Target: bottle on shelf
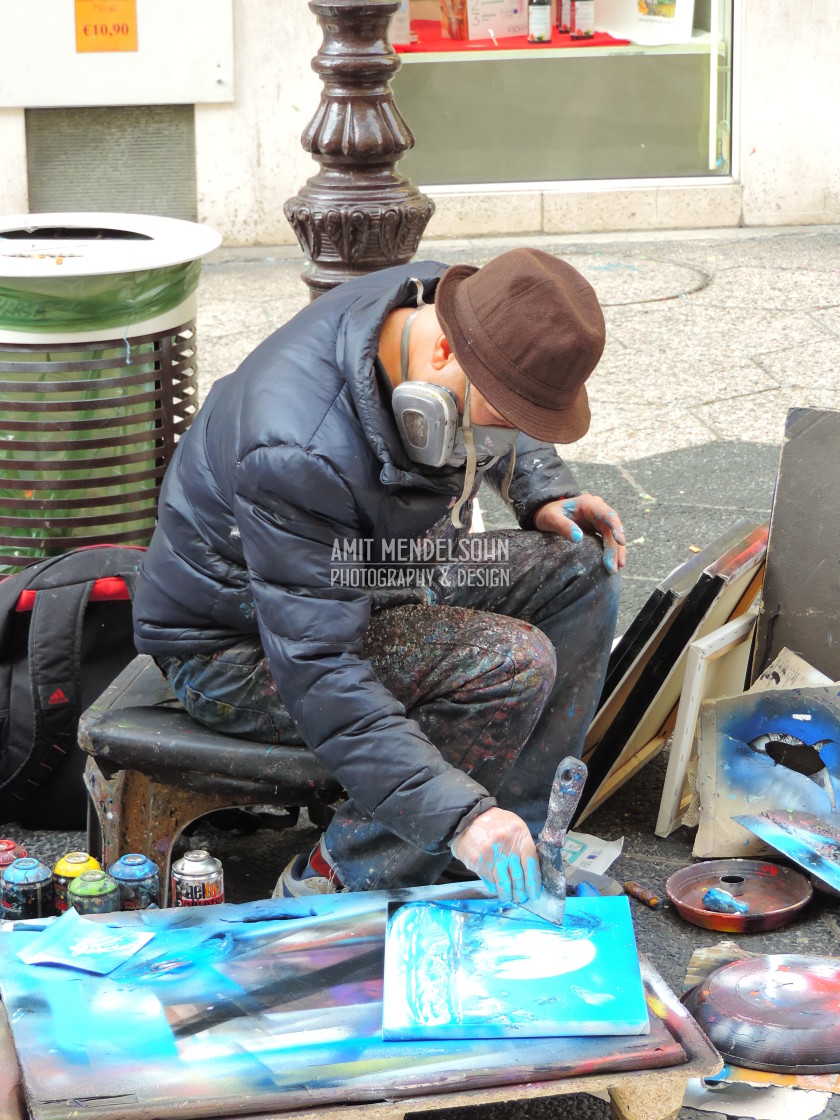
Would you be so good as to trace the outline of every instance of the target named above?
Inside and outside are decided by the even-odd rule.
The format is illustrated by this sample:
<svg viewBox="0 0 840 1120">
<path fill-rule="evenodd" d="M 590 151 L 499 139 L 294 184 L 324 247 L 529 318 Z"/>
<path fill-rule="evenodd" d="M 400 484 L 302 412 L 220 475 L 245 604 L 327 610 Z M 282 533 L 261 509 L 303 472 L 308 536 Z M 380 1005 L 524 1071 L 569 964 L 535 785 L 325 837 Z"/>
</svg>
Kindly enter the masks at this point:
<svg viewBox="0 0 840 1120">
<path fill-rule="evenodd" d="M 595 11 L 595 0 L 571 0 L 570 9 L 570 33 L 572 39 L 585 39 L 594 37 Z"/>
<path fill-rule="evenodd" d="M 551 0 L 528 0 L 528 41 L 533 43 L 551 42 Z"/>
</svg>

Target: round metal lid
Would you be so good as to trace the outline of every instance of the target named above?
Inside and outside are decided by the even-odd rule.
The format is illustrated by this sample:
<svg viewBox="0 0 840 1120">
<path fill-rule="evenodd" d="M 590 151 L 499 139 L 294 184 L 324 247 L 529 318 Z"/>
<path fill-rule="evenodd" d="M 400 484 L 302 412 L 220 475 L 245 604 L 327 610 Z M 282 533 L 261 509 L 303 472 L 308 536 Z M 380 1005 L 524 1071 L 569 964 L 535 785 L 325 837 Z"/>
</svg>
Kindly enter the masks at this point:
<svg viewBox="0 0 840 1120">
<path fill-rule="evenodd" d="M 840 1071 L 840 959 L 797 955 L 766 955 L 733 962 L 715 970 L 686 996 L 683 1002 L 724 1058 L 740 1066 L 765 1071 L 791 1073 L 828 1073 Z"/>
</svg>

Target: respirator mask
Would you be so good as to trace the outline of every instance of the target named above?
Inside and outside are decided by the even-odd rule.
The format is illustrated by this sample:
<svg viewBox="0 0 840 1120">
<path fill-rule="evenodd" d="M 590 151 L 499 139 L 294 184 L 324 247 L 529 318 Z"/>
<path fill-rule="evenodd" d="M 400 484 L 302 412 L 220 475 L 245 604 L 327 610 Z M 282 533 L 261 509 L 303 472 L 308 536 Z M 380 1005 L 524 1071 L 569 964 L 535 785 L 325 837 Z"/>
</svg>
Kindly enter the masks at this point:
<svg viewBox="0 0 840 1120">
<path fill-rule="evenodd" d="M 450 389 L 433 383 L 408 380 L 408 365 L 410 332 L 413 321 L 423 304 L 421 283 L 417 280 L 417 309 L 408 316 L 401 334 L 401 383 L 392 390 L 392 408 L 399 433 L 406 452 L 412 461 L 424 466 L 433 468 L 466 466 L 463 491 L 451 514 L 452 524 L 461 528 L 460 512 L 471 493 L 477 468 L 488 469 L 500 458 L 513 450 L 510 468 L 503 490 L 503 497 L 507 497 L 515 456 L 514 445 L 520 431 L 503 426 L 472 425 L 470 417 L 470 381 L 467 377 L 463 415 L 459 415 L 457 398 Z"/>
</svg>

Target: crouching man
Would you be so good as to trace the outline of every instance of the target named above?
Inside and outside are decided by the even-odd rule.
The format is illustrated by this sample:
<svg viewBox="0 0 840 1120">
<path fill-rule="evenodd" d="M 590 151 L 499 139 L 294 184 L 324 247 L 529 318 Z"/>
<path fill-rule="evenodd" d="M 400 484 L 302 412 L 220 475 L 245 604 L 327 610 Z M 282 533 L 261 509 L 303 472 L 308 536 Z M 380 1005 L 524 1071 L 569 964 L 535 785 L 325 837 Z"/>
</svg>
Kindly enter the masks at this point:
<svg viewBox="0 0 840 1120">
<path fill-rule="evenodd" d="M 281 874 L 275 894 L 292 895 L 416 885 L 435 881 L 454 854 L 505 900 L 535 898 L 541 888 L 534 839 L 543 823 L 556 764 L 568 754 L 578 757 L 601 690 L 615 625 L 625 541 L 619 518 L 602 498 L 582 493 L 553 445 L 577 441 L 590 425 L 585 383 L 604 350 L 604 318 L 593 288 L 570 264 L 539 250 L 515 248 L 480 268 L 423 262 L 384 270 L 336 287 L 264 341 L 233 374 L 217 382 L 177 449 L 163 484 L 158 519 L 134 602 L 138 650 L 152 654 L 191 716 L 220 732 L 279 745 L 304 741 L 348 793 L 313 853 L 301 853 Z M 472 501 L 482 480 L 504 496 L 522 529 L 469 535 Z"/>
</svg>

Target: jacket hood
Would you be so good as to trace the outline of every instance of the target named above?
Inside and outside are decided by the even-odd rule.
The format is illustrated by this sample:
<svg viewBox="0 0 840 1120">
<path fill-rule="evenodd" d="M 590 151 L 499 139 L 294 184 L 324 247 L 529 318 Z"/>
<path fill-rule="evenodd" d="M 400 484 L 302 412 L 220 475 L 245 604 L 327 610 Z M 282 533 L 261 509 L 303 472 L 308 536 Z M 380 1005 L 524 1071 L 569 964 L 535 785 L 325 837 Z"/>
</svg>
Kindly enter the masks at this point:
<svg viewBox="0 0 840 1120">
<path fill-rule="evenodd" d="M 379 271 L 365 278 L 365 283 L 356 282 L 356 297 L 343 311 L 337 333 L 336 356 L 366 437 L 382 466 L 381 479 L 383 483 L 451 489 L 452 474 L 463 473 L 461 468 L 427 473 L 419 469 L 406 455 L 390 406 L 379 380 L 376 367 L 380 333 L 388 314 L 396 308 L 416 305 L 417 290 L 413 279 L 422 281 L 424 302 L 432 304 L 438 281 L 448 266 L 430 260 Z M 330 300 L 332 293 L 328 293 L 317 301 Z M 340 288 L 332 290 L 338 295 Z"/>
</svg>

